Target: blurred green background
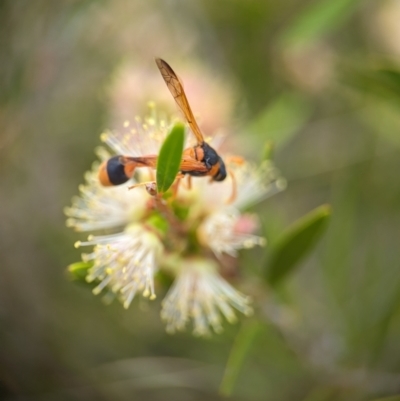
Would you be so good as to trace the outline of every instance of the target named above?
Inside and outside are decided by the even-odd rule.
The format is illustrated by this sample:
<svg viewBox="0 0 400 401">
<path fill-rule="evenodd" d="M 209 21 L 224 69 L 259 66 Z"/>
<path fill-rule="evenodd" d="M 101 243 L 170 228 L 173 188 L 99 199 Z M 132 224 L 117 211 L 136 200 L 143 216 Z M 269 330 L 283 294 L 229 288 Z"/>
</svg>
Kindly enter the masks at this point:
<svg viewBox="0 0 400 401">
<path fill-rule="evenodd" d="M 251 337 L 230 392 L 233 400 L 310 401 L 341 400 L 398 400 L 400 392 L 400 183 L 400 2 L 396 0 L 287 0 L 280 2 L 269 0 L 124 1 L 98 0 L 1 0 L 0 11 L 0 399 L 9 400 L 179 400 L 221 399 L 218 391 L 232 347 L 250 326 Z M 117 302 L 107 307 L 82 284 L 70 282 L 65 273 L 66 266 L 80 259 L 80 252 L 72 247 L 78 236 L 66 227 L 63 212 L 95 157 L 93 150 L 99 143 L 99 134 L 126 114 L 139 112 L 141 98 L 157 96 L 158 89 L 165 92 L 169 107 L 175 110 L 154 63 L 154 56 L 163 57 L 186 79 L 191 64 L 228 88 L 219 98 L 203 88 L 187 93 L 194 105 L 204 102 L 202 115 L 221 116 L 220 126 L 228 124 L 230 138 L 250 159 L 261 160 L 261 149 L 268 140 L 274 141 L 274 161 L 288 181 L 288 189 L 251 209 L 259 213 L 263 232 L 271 247 L 286 227 L 320 204 L 332 204 L 333 215 L 327 230 L 319 243 L 277 290 L 265 289 L 263 278 L 268 250 L 255 249 L 241 253 L 244 288 L 256 301 L 256 317 L 226 327 L 223 334 L 200 340 L 187 333 L 167 335 L 159 318 L 159 299 L 150 304 L 137 300 L 127 312 Z M 135 77 L 128 85 L 129 70 Z"/>
</svg>

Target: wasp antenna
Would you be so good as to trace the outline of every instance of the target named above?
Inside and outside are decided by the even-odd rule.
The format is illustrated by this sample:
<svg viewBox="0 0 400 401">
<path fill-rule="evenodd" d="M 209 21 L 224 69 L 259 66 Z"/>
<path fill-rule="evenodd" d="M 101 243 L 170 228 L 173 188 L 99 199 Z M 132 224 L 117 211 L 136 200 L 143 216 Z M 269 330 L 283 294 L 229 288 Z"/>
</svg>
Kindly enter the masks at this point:
<svg viewBox="0 0 400 401">
<path fill-rule="evenodd" d="M 229 157 L 225 159 L 226 163 L 229 164 L 243 165 L 245 163 L 245 159 L 243 157 L 234 155 L 233 156 L 229 156 Z"/>
</svg>

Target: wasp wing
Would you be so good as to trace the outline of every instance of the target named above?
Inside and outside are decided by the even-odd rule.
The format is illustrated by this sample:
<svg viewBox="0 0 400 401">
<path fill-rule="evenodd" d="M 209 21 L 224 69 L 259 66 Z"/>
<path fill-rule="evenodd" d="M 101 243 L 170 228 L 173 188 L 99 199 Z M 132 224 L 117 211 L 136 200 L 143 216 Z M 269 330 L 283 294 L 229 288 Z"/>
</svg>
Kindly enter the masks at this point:
<svg viewBox="0 0 400 401">
<path fill-rule="evenodd" d="M 200 129 L 195 119 L 192 111 L 183 88 L 183 86 L 178 77 L 171 67 L 163 60 L 159 58 L 156 58 L 156 62 L 162 76 L 170 92 L 174 98 L 179 107 L 183 113 L 191 129 L 197 140 L 200 145 L 204 142 L 204 139 Z"/>
<path fill-rule="evenodd" d="M 145 167 L 156 168 L 158 155 L 146 155 L 148 156 L 139 157 L 121 156 L 119 160 L 123 165 L 127 166 L 131 165 L 135 167 Z M 204 163 L 193 158 L 189 156 L 184 156 L 181 161 L 180 168 L 181 171 L 195 171 L 200 173 L 204 173 L 208 172 L 208 170 Z"/>
<path fill-rule="evenodd" d="M 121 164 L 125 165 L 129 165 L 131 164 L 135 166 L 136 167 L 145 167 L 156 168 L 158 155 L 145 155 L 147 156 L 137 157 L 125 156 L 121 156 L 120 159 Z"/>
<path fill-rule="evenodd" d="M 180 169 L 183 172 L 190 172 L 207 173 L 209 170 L 204 163 L 201 162 L 193 158 L 189 157 L 184 157 L 181 162 Z"/>
</svg>

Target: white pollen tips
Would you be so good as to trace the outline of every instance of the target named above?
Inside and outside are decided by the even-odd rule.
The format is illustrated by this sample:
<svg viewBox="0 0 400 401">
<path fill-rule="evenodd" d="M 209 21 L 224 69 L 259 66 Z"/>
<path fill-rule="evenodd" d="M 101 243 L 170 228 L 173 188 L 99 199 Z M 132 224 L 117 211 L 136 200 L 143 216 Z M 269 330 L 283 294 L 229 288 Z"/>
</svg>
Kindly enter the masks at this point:
<svg viewBox="0 0 400 401">
<path fill-rule="evenodd" d="M 100 135 L 100 139 L 102 142 L 106 142 L 107 141 L 109 136 L 108 133 L 105 132 Z"/>
<path fill-rule="evenodd" d="M 80 242 L 80 245 L 95 245 L 92 253 L 86 254 L 85 259 L 93 260 L 94 264 L 89 270 L 87 277 L 91 281 L 95 281 L 100 283 L 93 289 L 93 294 L 98 294 L 107 287 L 109 293 L 114 294 L 121 300 L 125 309 L 129 308 L 130 305 L 137 293 L 142 293 L 146 297 L 150 299 L 155 299 L 154 288 L 154 274 L 157 270 L 158 263 L 163 251 L 163 247 L 158 237 L 144 226 L 138 223 L 128 226 L 123 233 L 100 236 L 95 236 L 91 235 L 88 242 Z"/>
<path fill-rule="evenodd" d="M 230 323 L 235 323 L 237 320 L 235 309 L 246 315 L 251 310 L 249 298 L 236 290 L 221 277 L 217 272 L 217 266 L 209 260 L 197 259 L 182 262 L 181 271 L 175 281 L 162 303 L 161 317 L 166 321 L 166 328 L 167 332 L 172 333 L 182 330 L 191 322 L 193 326 L 193 334 L 200 336 L 206 336 L 210 335 L 211 329 L 217 333 L 222 332 L 222 325 L 223 317 Z"/>
</svg>

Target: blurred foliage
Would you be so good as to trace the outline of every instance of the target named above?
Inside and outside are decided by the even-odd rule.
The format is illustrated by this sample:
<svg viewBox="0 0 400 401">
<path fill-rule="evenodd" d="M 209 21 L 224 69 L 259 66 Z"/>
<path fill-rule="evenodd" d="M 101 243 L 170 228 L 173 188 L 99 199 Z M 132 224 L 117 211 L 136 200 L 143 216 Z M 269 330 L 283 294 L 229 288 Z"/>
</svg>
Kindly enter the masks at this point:
<svg viewBox="0 0 400 401">
<path fill-rule="evenodd" d="M 322 36 L 327 34 L 336 29 L 338 29 L 343 22 L 352 15 L 353 10 L 360 0 L 329 0 L 321 1 L 321 0 L 313 3 L 299 13 L 282 35 L 282 39 L 285 45 L 302 45 L 317 40 Z"/>
<path fill-rule="evenodd" d="M 400 391 L 399 337 L 400 333 L 400 256 L 398 249 L 400 218 L 400 115 L 399 111 L 400 65 L 400 8 L 398 0 L 229 1 L 195 0 L 188 2 L 150 0 L 146 2 L 74 0 L 45 1 L 3 0 L 0 4 L 0 222 L 0 398 L 6 400 L 175 399 L 219 399 L 218 390 L 225 371 L 224 387 L 234 400 L 315 401 L 398 400 Z M 159 318 L 159 303 L 138 299 L 127 312 L 117 303 L 106 306 L 84 286 L 75 285 L 65 277 L 65 267 L 80 258 L 72 244 L 79 238 L 65 227 L 63 211 L 95 157 L 93 151 L 110 119 L 110 94 L 114 75 L 122 63 L 132 63 L 138 70 L 155 70 L 154 57 L 160 55 L 181 71 L 187 60 L 203 64 L 217 77 L 224 77 L 238 91 L 230 137 L 239 150 L 255 160 L 267 140 L 275 141 L 274 161 L 288 180 L 288 190 L 252 208 L 260 215 L 263 231 L 273 249 L 285 228 L 321 204 L 331 204 L 333 212 L 327 231 L 299 268 L 285 278 L 285 304 L 262 283 L 264 250 L 256 249 L 240 254 L 242 292 L 251 292 L 256 307 L 257 334 L 244 335 L 239 325 L 225 327 L 225 333 L 203 341 L 186 333 L 168 336 Z M 209 113 L 217 113 L 219 106 L 209 99 Z M 226 373 L 225 366 L 231 360 L 233 373 Z"/>
<path fill-rule="evenodd" d="M 221 395 L 226 396 L 231 396 L 235 384 L 238 379 L 242 365 L 252 343 L 261 325 L 256 321 L 250 321 L 245 324 L 238 333 L 230 353 L 219 390 Z"/>
<path fill-rule="evenodd" d="M 295 269 L 299 263 L 314 246 L 326 228 L 331 212 L 329 206 L 325 205 L 319 207 L 297 221 L 281 235 L 276 244 L 269 250 L 270 256 L 266 269 L 266 276 L 268 283 L 274 286 L 286 278 L 286 275 Z"/>
<path fill-rule="evenodd" d="M 284 93 L 275 100 L 258 116 L 257 116 L 248 129 L 254 135 L 259 136 L 261 132 L 268 135 L 269 140 L 273 142 L 275 146 L 283 146 L 294 135 L 302 128 L 309 118 L 312 112 L 311 106 L 305 96 L 288 93 Z"/>
</svg>

